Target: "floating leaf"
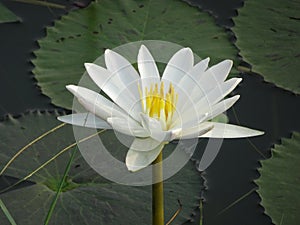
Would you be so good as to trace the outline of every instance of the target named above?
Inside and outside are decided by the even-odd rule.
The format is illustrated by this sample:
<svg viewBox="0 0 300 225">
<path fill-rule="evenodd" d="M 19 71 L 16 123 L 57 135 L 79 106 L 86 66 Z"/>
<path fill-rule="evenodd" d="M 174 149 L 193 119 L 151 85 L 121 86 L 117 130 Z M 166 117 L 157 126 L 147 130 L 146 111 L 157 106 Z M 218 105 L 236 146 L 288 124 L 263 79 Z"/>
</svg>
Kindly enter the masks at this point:
<svg viewBox="0 0 300 225">
<path fill-rule="evenodd" d="M 260 170 L 261 177 L 256 181 L 259 186 L 259 190 L 258 191 L 262 199 L 262 204 L 265 208 L 267 214 L 270 215 L 273 221 L 277 225 L 296 225 L 300 224 L 300 217 L 299 213 L 300 203 L 300 178 L 299 174 L 300 168 L 300 133 L 295 132 L 290 139 L 282 139 L 281 145 L 276 145 L 274 149 L 272 149 L 272 158 L 262 162 L 262 167 Z"/>
<path fill-rule="evenodd" d="M 56 22 L 54 26 L 47 29 L 47 37 L 39 41 L 40 49 L 35 52 L 37 57 L 33 62 L 35 65 L 34 73 L 42 90 L 42 92 L 51 98 L 54 104 L 70 109 L 72 105 L 72 96 L 65 90 L 65 85 L 72 83 L 76 85 L 84 72 L 83 64 L 86 62 L 92 62 L 103 53 L 106 48 L 111 49 L 126 43 L 147 40 L 159 40 L 171 42 L 184 46 L 191 47 L 194 52 L 201 57 L 211 57 L 212 64 L 227 58 L 234 59 L 237 53 L 236 49 L 229 40 L 228 34 L 221 28 L 215 25 L 214 19 L 206 13 L 200 12 L 198 9 L 178 0 L 155 0 L 151 1 L 145 0 L 118 0 L 116 1 L 105 0 L 92 2 L 88 8 L 71 12 L 60 20 Z"/>
<path fill-rule="evenodd" d="M 63 223 L 76 225 L 89 224 L 151 224 L 151 186 L 138 187 L 121 185 L 108 181 L 92 170 L 78 151 L 76 154 L 52 215 L 49 224 L 59 224 Z M 0 197 L 6 204 L 17 224 L 43 224 L 50 206 L 55 196 L 72 151 L 67 151 L 28 179 L 33 185 L 20 188 L 1 193 Z M 57 114 L 36 112 L 16 119 L 10 118 L 0 124 L 0 170 L 17 151 L 37 137 L 47 131 L 60 124 L 56 119 Z M 197 205 L 201 189 L 202 179 L 191 160 L 184 168 L 173 177 L 165 181 L 165 199 L 166 219 L 170 218 L 179 206 L 177 200 L 178 198 L 183 206 L 182 210 L 175 220 L 173 224 L 181 224 L 189 219 L 193 210 Z M 13 161 L 4 174 L 20 179 L 26 176 L 65 147 L 75 142 L 71 125 L 66 125 L 34 144 Z M 100 134 L 105 144 L 112 154 L 122 158 L 127 153 L 127 148 L 118 143 L 117 139 L 112 134 L 111 130 Z M 5 225 L 6 217 L 0 213 L 1 225 Z M 85 142 L 86 144 L 93 143 L 93 137 Z M 173 149 L 167 147 L 164 151 L 168 152 Z"/>
<path fill-rule="evenodd" d="M 239 10 L 239 16 L 234 18 L 235 26 L 233 30 L 237 38 L 236 44 L 244 60 L 251 64 L 253 71 L 262 75 L 266 81 L 274 83 L 277 86 L 291 91 L 297 94 L 300 94 L 300 78 L 299 74 L 300 68 L 299 60 L 300 54 L 300 44 L 299 40 L 300 36 L 299 16 L 300 6 L 300 2 L 292 0 L 281 0 L 277 1 L 267 0 L 254 1 L 254 0 L 245 1 L 245 6 Z"/>
<path fill-rule="evenodd" d="M 0 23 L 15 22 L 20 21 L 20 19 L 12 12 L 8 9 L 1 3 L 0 4 Z"/>
</svg>

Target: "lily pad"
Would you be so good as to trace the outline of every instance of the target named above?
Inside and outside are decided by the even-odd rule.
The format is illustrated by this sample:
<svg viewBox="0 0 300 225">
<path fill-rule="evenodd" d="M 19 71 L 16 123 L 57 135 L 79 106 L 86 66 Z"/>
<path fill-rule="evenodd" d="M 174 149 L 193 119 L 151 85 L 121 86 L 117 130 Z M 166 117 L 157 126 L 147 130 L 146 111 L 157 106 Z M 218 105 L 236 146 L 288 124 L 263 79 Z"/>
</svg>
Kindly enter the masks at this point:
<svg viewBox="0 0 300 225">
<path fill-rule="evenodd" d="M 0 4 L 0 23 L 15 22 L 20 21 L 20 19 L 12 12 L 1 3 Z"/>
<path fill-rule="evenodd" d="M 105 0 L 92 2 L 87 8 L 71 12 L 56 22 L 54 26 L 47 29 L 47 36 L 43 39 L 39 41 L 40 49 L 34 52 L 37 57 L 33 62 L 35 66 L 34 73 L 43 93 L 51 98 L 54 104 L 70 109 L 72 105 L 72 96 L 66 91 L 65 86 L 68 84 L 77 84 L 84 72 L 83 64 L 86 62 L 92 62 L 98 57 L 103 54 L 105 49 L 112 49 L 118 46 L 131 42 L 147 40 L 158 40 L 172 42 L 183 46 L 190 47 L 195 53 L 201 57 L 211 57 L 212 64 L 214 64 L 228 58 L 232 59 L 236 58 L 237 50 L 229 40 L 229 37 L 223 28 L 217 26 L 211 16 L 206 13 L 179 0 L 156 0 L 152 1 L 144 0 L 119 0 L 115 1 Z"/>
<path fill-rule="evenodd" d="M 300 217 L 299 213 L 300 203 L 300 178 L 299 174 L 300 168 L 300 133 L 295 132 L 290 139 L 283 138 L 281 145 L 276 145 L 274 149 L 272 149 L 272 157 L 269 159 L 262 162 L 262 167 L 260 170 L 261 177 L 255 182 L 260 186 L 258 191 L 262 199 L 262 204 L 265 208 L 266 212 L 272 219 L 275 224 L 280 225 L 296 225 L 300 224 Z"/>
<path fill-rule="evenodd" d="M 298 94 L 300 93 L 300 78 L 299 74 L 300 66 L 299 62 L 300 52 L 299 53 L 300 45 L 299 39 L 300 37 L 299 15 L 300 7 L 300 2 L 292 0 L 280 0 L 276 1 L 268 0 L 261 0 L 259 1 L 249 0 L 245 2 L 244 7 L 239 10 L 238 17 L 234 18 L 235 26 L 233 30 L 237 38 L 236 46 L 240 49 L 240 53 L 245 61 L 251 64 L 253 71 L 262 75 L 266 81 L 274 83 L 277 86 Z"/>
<path fill-rule="evenodd" d="M 71 224 L 75 225 L 92 224 L 151 224 L 151 186 L 137 187 L 121 185 L 108 181 L 92 170 L 82 157 L 78 150 L 75 157 L 62 190 L 60 194 L 49 224 Z M 30 177 L 28 181 L 34 182 L 32 185 L 8 191 L 0 194 L 0 198 L 5 202 L 7 207 L 17 224 L 43 224 L 64 172 L 71 155 L 70 149 L 45 167 Z M 17 151 L 37 137 L 47 131 L 60 124 L 56 119 L 58 112 L 50 113 L 32 112 L 17 119 L 10 117 L 0 124 L 0 170 Z M 199 200 L 202 182 L 200 174 L 196 169 L 194 164 L 190 160 L 181 171 L 165 182 L 165 200 L 166 220 L 172 216 L 179 207 L 177 200 L 179 200 L 183 206 L 182 210 L 175 220 L 173 224 L 181 224 L 190 219 L 191 215 Z M 66 125 L 50 134 L 31 146 L 12 162 L 4 174 L 16 178 L 20 179 L 26 176 L 61 150 L 74 142 L 72 126 Z M 105 131 L 102 136 L 106 146 L 115 155 L 126 154 L 127 148 L 118 144 L 111 133 Z M 9 224 L 4 215 L 0 213 L 0 220 L 2 225 Z M 93 141 L 92 137 L 85 142 Z M 164 151 L 173 150 L 167 147 Z"/>
</svg>

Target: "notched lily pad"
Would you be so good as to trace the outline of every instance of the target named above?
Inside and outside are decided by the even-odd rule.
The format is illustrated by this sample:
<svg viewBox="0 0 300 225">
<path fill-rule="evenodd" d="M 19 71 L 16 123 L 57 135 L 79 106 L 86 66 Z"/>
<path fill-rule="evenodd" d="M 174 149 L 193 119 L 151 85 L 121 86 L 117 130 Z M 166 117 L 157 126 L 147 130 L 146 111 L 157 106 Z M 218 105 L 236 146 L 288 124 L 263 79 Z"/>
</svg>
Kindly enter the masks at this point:
<svg viewBox="0 0 300 225">
<path fill-rule="evenodd" d="M 265 208 L 266 212 L 272 219 L 276 225 L 298 225 L 300 222 L 299 207 L 300 209 L 300 178 L 299 174 L 300 168 L 300 133 L 294 132 L 290 139 L 284 138 L 280 145 L 275 145 L 275 147 L 272 151 L 272 156 L 269 160 L 262 161 L 262 166 L 260 170 L 261 177 L 255 182 L 260 186 L 258 191 L 262 199 L 262 204 Z"/>
<path fill-rule="evenodd" d="M 236 44 L 244 60 L 251 64 L 253 71 L 262 75 L 266 81 L 274 83 L 277 86 L 298 94 L 300 93 L 300 78 L 299 74 L 300 68 L 299 60 L 300 54 L 300 44 L 299 40 L 300 36 L 300 19 L 299 15 L 300 7 L 300 2 L 292 0 L 278 0 L 280 1 L 265 0 L 257 1 L 249 0 L 245 2 L 244 7 L 240 9 L 238 17 L 234 17 L 235 26 L 233 30 L 237 38 Z"/>
<path fill-rule="evenodd" d="M 54 26 L 47 29 L 47 36 L 43 39 L 39 41 L 40 49 L 35 52 L 36 58 L 33 62 L 35 66 L 34 72 L 43 93 L 51 98 L 54 104 L 70 109 L 72 105 L 72 96 L 66 91 L 65 86 L 69 84 L 77 84 L 84 72 L 83 64 L 86 62 L 92 62 L 102 54 L 106 48 L 112 49 L 118 46 L 131 42 L 147 40 L 156 40 L 172 42 L 190 48 L 198 55 L 203 58 L 210 56 L 212 65 L 225 59 L 232 59 L 236 58 L 237 50 L 229 40 L 228 34 L 222 28 L 215 25 L 214 19 L 206 13 L 200 12 L 198 8 L 192 7 L 182 1 L 176 0 L 151 1 L 145 0 L 120 0 L 114 1 L 104 0 L 91 3 L 87 8 L 80 10 L 71 12 L 56 22 Z"/>
<path fill-rule="evenodd" d="M 151 224 L 151 186 L 138 187 L 126 186 L 110 182 L 93 171 L 78 151 L 75 157 L 60 194 L 49 224 L 98 224 Z M 28 179 L 33 185 L 23 187 L 0 194 L 0 198 L 4 201 L 17 224 L 43 224 L 62 177 L 71 154 L 70 149 Z M 17 151 L 40 135 L 60 124 L 56 117 L 58 112 L 50 113 L 33 112 L 16 119 L 11 117 L 0 123 L 0 170 Z M 165 181 L 165 199 L 166 219 L 171 217 L 178 207 L 178 198 L 183 205 L 183 209 L 173 223 L 181 224 L 190 219 L 191 215 L 199 200 L 202 184 L 202 180 L 194 165 L 190 160 L 184 168 L 173 177 Z M 75 142 L 71 125 L 65 125 L 28 148 L 8 167 L 4 174 L 13 177 L 20 179 L 26 176 L 67 146 Z M 111 150 L 113 155 L 122 148 L 126 151 L 125 146 L 117 146 L 112 134 L 104 132 L 106 143 L 106 147 Z M 4 215 L 0 213 L 1 225 L 9 224 Z"/>
</svg>

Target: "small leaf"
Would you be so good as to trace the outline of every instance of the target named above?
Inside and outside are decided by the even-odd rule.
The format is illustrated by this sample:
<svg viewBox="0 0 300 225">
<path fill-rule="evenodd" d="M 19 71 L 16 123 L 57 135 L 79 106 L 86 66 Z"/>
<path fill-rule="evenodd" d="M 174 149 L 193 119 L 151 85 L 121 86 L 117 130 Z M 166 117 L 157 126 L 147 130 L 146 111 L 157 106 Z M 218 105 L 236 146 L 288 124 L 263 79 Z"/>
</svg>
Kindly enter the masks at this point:
<svg viewBox="0 0 300 225">
<path fill-rule="evenodd" d="M 300 224 L 300 216 L 299 212 L 300 206 L 300 179 L 299 175 L 300 167 L 300 133 L 294 132 L 291 139 L 282 139 L 281 145 L 276 145 L 274 149 L 272 149 L 272 156 L 270 159 L 262 161 L 262 167 L 259 171 L 262 176 L 255 182 L 260 186 L 258 191 L 262 199 L 262 204 L 265 208 L 266 212 L 272 219 L 276 225 L 296 225 Z"/>
<path fill-rule="evenodd" d="M 12 12 L 8 9 L 1 3 L 0 4 L 0 23 L 16 22 L 21 20 Z"/>
</svg>

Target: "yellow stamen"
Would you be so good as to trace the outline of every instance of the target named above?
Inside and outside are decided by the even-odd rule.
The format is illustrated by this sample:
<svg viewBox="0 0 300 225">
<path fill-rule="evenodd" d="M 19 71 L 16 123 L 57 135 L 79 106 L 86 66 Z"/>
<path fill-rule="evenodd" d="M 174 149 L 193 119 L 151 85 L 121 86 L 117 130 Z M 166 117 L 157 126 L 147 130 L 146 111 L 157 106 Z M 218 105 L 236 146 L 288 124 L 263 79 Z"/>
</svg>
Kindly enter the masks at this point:
<svg viewBox="0 0 300 225">
<path fill-rule="evenodd" d="M 159 88 L 159 84 L 151 84 L 150 87 L 150 91 L 146 86 L 144 91 L 145 97 L 143 100 L 143 96 L 142 91 L 139 84 L 138 83 L 138 88 L 142 104 L 142 108 L 144 111 L 144 113 L 148 114 L 150 117 L 155 118 L 160 120 L 164 120 L 164 121 L 167 127 L 170 124 L 171 120 L 176 109 L 177 99 L 178 101 L 178 95 L 175 91 L 174 87 L 171 83 L 168 91 L 165 95 L 164 90 L 164 84 L 162 81 Z"/>
</svg>

